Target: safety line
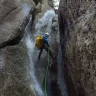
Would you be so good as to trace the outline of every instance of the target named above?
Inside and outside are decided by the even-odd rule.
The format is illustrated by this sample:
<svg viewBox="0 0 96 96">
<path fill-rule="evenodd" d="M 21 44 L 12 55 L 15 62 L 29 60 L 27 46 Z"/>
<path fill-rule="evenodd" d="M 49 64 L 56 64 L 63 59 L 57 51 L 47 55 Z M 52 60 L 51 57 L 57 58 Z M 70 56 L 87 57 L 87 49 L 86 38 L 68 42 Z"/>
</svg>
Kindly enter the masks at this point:
<svg viewBox="0 0 96 96">
<path fill-rule="evenodd" d="M 48 73 L 49 61 L 49 47 L 48 49 L 48 62 L 46 72 L 45 77 L 44 87 L 45 86 L 44 92 L 45 90 L 45 95 L 48 96 L 46 83 L 48 82 L 46 82 Z"/>
</svg>

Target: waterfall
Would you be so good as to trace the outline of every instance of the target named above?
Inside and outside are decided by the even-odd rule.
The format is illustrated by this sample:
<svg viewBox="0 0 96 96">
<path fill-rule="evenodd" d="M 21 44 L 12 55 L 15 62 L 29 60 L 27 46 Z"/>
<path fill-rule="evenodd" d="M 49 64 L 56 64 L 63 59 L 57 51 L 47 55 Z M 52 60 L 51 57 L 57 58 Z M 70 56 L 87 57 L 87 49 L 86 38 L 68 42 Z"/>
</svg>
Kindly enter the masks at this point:
<svg viewBox="0 0 96 96">
<path fill-rule="evenodd" d="M 34 51 L 34 45 L 35 45 L 35 42 L 34 41 L 32 41 L 32 35 L 31 32 L 30 32 L 31 30 L 30 30 L 30 23 L 27 26 L 25 31 L 26 31 L 26 40 L 25 41 L 26 41 L 26 45 L 28 49 L 28 56 L 29 56 L 29 68 L 28 71 L 29 71 L 29 74 L 31 76 L 32 84 L 30 84 L 30 87 L 31 89 L 34 90 L 34 94 L 36 94 L 37 92 L 38 96 L 44 96 L 44 94 L 42 89 L 41 86 L 39 85 L 36 75 L 35 76 L 34 63 L 32 59 L 32 56 Z M 36 91 L 36 93 L 35 92 Z M 37 96 L 37 95 L 36 96 Z"/>
<path fill-rule="evenodd" d="M 54 10 L 47 10 L 47 11 L 41 19 L 39 19 L 37 24 L 36 25 L 35 30 L 36 28 L 36 32 L 35 36 L 39 34 L 40 35 L 41 34 L 42 35 L 44 33 L 48 32 L 50 34 L 51 33 L 51 29 L 52 21 L 53 17 L 55 17 L 55 13 Z"/>
<path fill-rule="evenodd" d="M 29 23 L 26 28 L 25 32 L 26 32 L 25 40 L 28 51 L 29 61 L 29 66 L 28 73 L 30 77 L 31 75 L 31 79 L 32 83 L 30 84 L 30 88 L 33 90 L 34 94 L 39 94 L 38 95 L 39 96 L 45 96 L 44 91 L 43 91 L 41 86 L 42 84 L 40 86 L 41 81 L 40 83 L 39 79 L 42 79 L 36 75 L 38 75 L 39 75 L 44 78 L 44 74 L 46 69 L 46 67 L 47 66 L 44 64 L 39 65 L 41 64 L 37 64 L 37 67 L 35 67 L 36 65 L 35 66 L 37 58 L 36 59 L 37 55 L 36 57 L 36 51 L 37 51 L 35 47 L 35 36 L 44 34 L 45 32 L 49 32 L 47 33 L 52 34 L 51 31 L 52 21 L 53 17 L 55 17 L 56 16 L 54 11 L 52 10 L 48 10 L 41 19 L 39 19 L 35 27 L 35 32 L 32 32 L 30 22 Z M 63 65 L 62 62 L 62 56 L 61 51 L 59 48 L 58 61 L 58 84 L 59 84 L 62 95 L 63 96 L 68 96 L 65 82 L 64 81 L 62 74 L 63 73 L 62 66 Z M 45 61 L 41 62 L 41 63 L 45 63 L 43 62 Z M 51 94 L 50 91 L 49 93 Z M 44 65 L 45 65 L 44 67 L 43 65 Z M 38 96 L 36 95 L 34 95 L 36 96 Z M 44 56 L 44 53 L 43 54 Z M 37 74 L 36 73 L 37 71 Z"/>
<path fill-rule="evenodd" d="M 34 33 L 33 35 L 34 32 L 32 33 L 30 22 L 29 23 L 27 26 L 25 30 L 26 35 L 25 38 L 26 45 L 28 49 L 29 63 L 29 67 L 28 72 L 29 70 L 29 75 L 30 75 L 32 80 L 32 84 L 30 84 L 30 88 L 33 90 L 35 90 L 34 93 L 35 94 L 36 94 L 35 91 L 37 92 L 38 96 L 44 96 L 44 93 L 38 81 L 35 72 L 36 74 L 35 70 L 36 72 L 34 65 L 35 67 L 34 63 L 35 65 L 34 58 L 34 53 L 35 55 L 34 51 L 38 51 L 34 48 L 35 46 L 35 39 L 34 41 L 35 36 L 39 34 L 39 35 L 44 33 L 45 32 L 49 32 L 50 33 L 52 23 L 52 19 L 55 15 L 54 11 L 52 10 L 48 10 L 41 19 L 39 19 L 35 27 L 35 35 Z M 43 73 L 44 75 L 44 72 Z"/>
<path fill-rule="evenodd" d="M 57 68 L 58 66 L 58 82 L 61 92 L 62 96 L 68 96 L 68 95 L 65 82 L 64 80 L 63 71 L 63 67 L 62 54 L 61 48 L 59 46 L 59 51 L 57 59 L 58 57 L 57 62 L 58 60 Z"/>
</svg>

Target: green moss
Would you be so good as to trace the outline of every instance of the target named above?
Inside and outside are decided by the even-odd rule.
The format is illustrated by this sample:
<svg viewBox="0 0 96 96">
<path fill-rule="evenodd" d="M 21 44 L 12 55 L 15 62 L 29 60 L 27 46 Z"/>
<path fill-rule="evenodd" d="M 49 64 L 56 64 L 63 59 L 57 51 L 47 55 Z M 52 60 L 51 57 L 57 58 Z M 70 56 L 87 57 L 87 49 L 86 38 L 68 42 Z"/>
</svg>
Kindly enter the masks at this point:
<svg viewBox="0 0 96 96">
<path fill-rule="evenodd" d="M 40 0 L 41 5 L 43 2 L 43 0 Z"/>
</svg>

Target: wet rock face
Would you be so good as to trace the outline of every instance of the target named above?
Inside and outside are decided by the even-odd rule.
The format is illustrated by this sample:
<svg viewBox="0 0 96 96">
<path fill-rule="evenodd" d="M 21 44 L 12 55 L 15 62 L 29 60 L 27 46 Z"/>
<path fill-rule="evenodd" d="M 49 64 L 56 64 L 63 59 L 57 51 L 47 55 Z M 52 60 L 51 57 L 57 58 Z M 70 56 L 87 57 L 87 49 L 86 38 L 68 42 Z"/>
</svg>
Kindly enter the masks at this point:
<svg viewBox="0 0 96 96">
<path fill-rule="evenodd" d="M 20 2 L 18 1 L 20 0 L 0 0 L 0 22 L 3 18 L 7 17 L 5 16 L 9 14 L 9 12 L 10 12 L 18 7 Z"/>
<path fill-rule="evenodd" d="M 2 21 L 0 23 L 0 48 L 4 47 L 8 45 L 14 45 L 18 43 L 19 43 L 23 36 L 25 27 L 27 25 L 29 18 L 28 17 L 28 13 L 26 10 L 26 14 L 24 11 L 26 6 L 27 7 L 29 6 L 25 5 L 27 6 L 23 5 L 25 6 L 20 6 L 16 5 L 18 6 L 16 9 L 12 10 L 10 8 L 10 11 L 7 15 L 6 13 L 6 17 L 2 19 Z M 2 10 L 5 12 L 7 10 L 1 9 Z M 7 5 L 3 6 L 6 7 L 6 6 Z M 0 13 L 3 14 L 3 13 L 4 12 Z M 29 8 L 28 11 L 30 10 Z"/>
<path fill-rule="evenodd" d="M 63 54 L 64 62 L 68 68 L 67 73 L 69 73 L 71 79 L 76 92 L 76 96 L 95 96 L 96 94 L 96 54 L 95 56 L 96 52 L 96 1 L 94 0 L 73 0 L 67 1 L 69 0 L 62 0 L 60 1 L 59 12 L 59 25 L 60 37 L 60 41 L 62 49 Z"/>
<path fill-rule="evenodd" d="M 25 51 L 26 49 L 26 47 L 24 43 L 22 41 L 20 44 L 12 46 L 13 47 L 7 47 L 1 50 L 0 51 L 0 95 L 3 96 L 20 96 L 18 95 L 23 96 L 30 96 L 30 95 L 34 96 L 34 94 L 30 88 L 29 85 L 30 87 L 30 81 L 28 77 L 27 78 L 28 73 L 27 75 L 28 69 L 27 71 L 28 65 L 26 61 L 28 61 L 27 52 Z"/>
<path fill-rule="evenodd" d="M 24 36 L 24 30 L 29 21 L 30 13 L 29 15 L 30 7 L 27 5 L 20 5 L 20 3 L 18 3 L 18 0 L 0 0 L 0 96 L 30 96 L 35 96 L 34 93 L 35 91 L 33 92 L 30 87 L 30 76 L 28 76 L 28 70 L 27 70 L 29 66 L 28 65 L 29 61 L 28 63 L 27 49 L 24 40 L 21 41 L 21 40 Z"/>
<path fill-rule="evenodd" d="M 31 7 L 34 8 L 36 5 L 34 1 L 35 0 L 21 0 L 22 3 L 26 3 L 27 4 Z"/>
</svg>

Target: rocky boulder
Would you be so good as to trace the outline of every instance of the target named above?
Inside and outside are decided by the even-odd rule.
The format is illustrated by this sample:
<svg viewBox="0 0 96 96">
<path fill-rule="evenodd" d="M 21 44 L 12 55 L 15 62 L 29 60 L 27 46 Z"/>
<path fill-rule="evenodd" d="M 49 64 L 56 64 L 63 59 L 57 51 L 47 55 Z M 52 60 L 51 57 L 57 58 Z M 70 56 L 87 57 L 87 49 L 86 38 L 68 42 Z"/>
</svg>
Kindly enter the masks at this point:
<svg viewBox="0 0 96 96">
<path fill-rule="evenodd" d="M 23 40 L 24 35 L 24 31 L 29 21 L 30 17 L 30 10 L 31 8 L 27 5 L 21 5 L 18 0 L 0 0 L 0 95 L 3 96 L 37 96 L 35 90 L 33 90 L 30 86 L 32 83 L 31 77 L 28 70 L 29 58 L 28 60 L 27 50 L 24 39 Z"/>
<path fill-rule="evenodd" d="M 0 23 L 0 32 L 1 30 L 0 37 L 0 48 L 4 47 L 8 45 L 13 45 L 17 43 L 19 43 L 19 42 L 23 36 L 24 32 L 24 30 L 29 20 L 28 15 L 30 13 L 28 13 L 30 10 L 27 5 L 22 5 L 24 6 L 20 6 L 18 7 L 14 10 L 8 14 L 7 15 Z M 3 13 L 4 12 L 0 13 L 3 14 Z"/>
</svg>

